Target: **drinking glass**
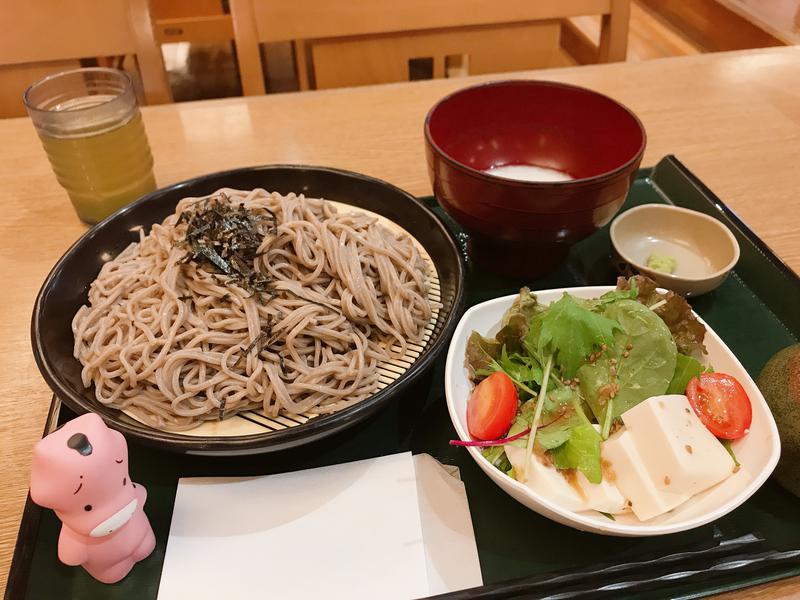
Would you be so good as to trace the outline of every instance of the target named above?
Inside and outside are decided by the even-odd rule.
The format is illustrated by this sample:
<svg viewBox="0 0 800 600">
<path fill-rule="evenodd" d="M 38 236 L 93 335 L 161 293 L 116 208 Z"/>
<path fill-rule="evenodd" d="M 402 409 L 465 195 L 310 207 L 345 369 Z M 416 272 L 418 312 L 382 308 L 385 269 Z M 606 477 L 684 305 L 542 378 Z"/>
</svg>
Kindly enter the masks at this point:
<svg viewBox="0 0 800 600">
<path fill-rule="evenodd" d="M 126 72 L 105 68 L 83 68 L 63 72 L 47 77 L 32 85 L 24 94 L 24 102 L 59 182 L 67 192 L 78 215 L 85 222 L 94 224 L 139 197 L 154 190 L 156 186 L 152 170 L 153 161 L 131 79 Z"/>
</svg>

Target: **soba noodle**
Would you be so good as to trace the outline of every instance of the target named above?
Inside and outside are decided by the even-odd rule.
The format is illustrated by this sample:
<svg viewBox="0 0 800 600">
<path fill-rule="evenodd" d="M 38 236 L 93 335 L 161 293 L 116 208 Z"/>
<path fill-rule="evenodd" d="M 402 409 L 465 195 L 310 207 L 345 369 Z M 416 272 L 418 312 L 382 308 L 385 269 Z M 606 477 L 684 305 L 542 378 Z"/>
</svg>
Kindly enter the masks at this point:
<svg viewBox="0 0 800 600">
<path fill-rule="evenodd" d="M 113 259 L 105 264 L 89 290 L 89 304 L 80 308 L 73 319 L 74 355 L 82 364 L 83 385 L 94 388 L 98 402 L 125 410 L 158 429 L 184 430 L 246 410 L 261 408 L 267 415 L 333 412 L 357 403 L 378 390 L 377 363 L 405 353 L 408 341 L 419 341 L 431 316 L 424 262 L 412 238 L 379 225 L 374 217 L 358 212 L 341 213 L 326 200 L 264 192 L 223 189 L 213 194 L 258 215 L 275 214 L 278 229 L 266 232 L 252 267 L 271 281 L 272 297 L 260 298 L 219 273 L 186 258 L 186 223 L 178 218 L 182 212 L 196 209 L 206 198 L 181 199 L 175 212 Z M 266 324 L 270 333 L 268 341 L 263 339 Z"/>
</svg>

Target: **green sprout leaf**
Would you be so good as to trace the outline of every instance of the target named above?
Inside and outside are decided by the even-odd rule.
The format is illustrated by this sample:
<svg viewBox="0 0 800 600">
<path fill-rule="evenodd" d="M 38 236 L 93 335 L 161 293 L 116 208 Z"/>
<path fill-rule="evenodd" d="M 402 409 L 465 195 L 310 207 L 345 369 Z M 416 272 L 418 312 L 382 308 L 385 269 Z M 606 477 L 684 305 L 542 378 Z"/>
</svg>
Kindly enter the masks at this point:
<svg viewBox="0 0 800 600">
<path fill-rule="evenodd" d="M 601 315 L 596 314 L 565 293 L 561 299 L 549 306 L 548 310 L 535 318 L 526 338 L 526 346 L 531 354 L 554 355 L 555 363 L 561 367 L 566 377 L 572 378 L 594 348 L 613 342 L 613 332 L 619 328 L 619 322 Z"/>
</svg>

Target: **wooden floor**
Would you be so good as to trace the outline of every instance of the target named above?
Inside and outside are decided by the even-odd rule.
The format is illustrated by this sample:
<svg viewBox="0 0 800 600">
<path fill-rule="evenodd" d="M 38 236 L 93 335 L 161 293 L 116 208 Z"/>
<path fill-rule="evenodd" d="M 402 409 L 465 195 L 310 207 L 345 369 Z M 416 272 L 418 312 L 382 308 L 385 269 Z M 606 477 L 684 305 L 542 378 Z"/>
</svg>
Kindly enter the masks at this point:
<svg viewBox="0 0 800 600">
<path fill-rule="evenodd" d="M 224 45 L 212 46 L 208 45 L 176 48 L 172 45 L 166 45 L 164 50 L 175 100 L 191 100 L 241 94 L 235 75 L 236 67 L 231 47 Z M 637 1 L 633 0 L 632 6 L 627 60 L 633 62 L 675 56 L 698 54 L 704 51 L 674 27 Z M 269 90 L 275 92 L 296 90 L 298 84 L 294 81 L 291 50 L 288 45 L 274 44 L 266 50 Z M 599 37 L 600 25 L 599 17 L 580 17 L 573 19 L 573 23 L 588 37 L 596 41 Z M 562 49 L 556 67 L 578 64 L 575 58 Z"/>
<path fill-rule="evenodd" d="M 727 8 L 761 27 L 779 39 L 788 44 L 800 44 L 800 0 L 717 0 Z"/>
<path fill-rule="evenodd" d="M 698 54 L 703 52 L 702 48 L 696 45 L 678 30 L 651 11 L 634 0 L 631 5 L 631 9 L 627 61 L 634 62 L 667 57 Z M 572 22 L 585 34 L 596 43 L 599 39 L 600 29 L 600 17 L 573 17 Z"/>
</svg>

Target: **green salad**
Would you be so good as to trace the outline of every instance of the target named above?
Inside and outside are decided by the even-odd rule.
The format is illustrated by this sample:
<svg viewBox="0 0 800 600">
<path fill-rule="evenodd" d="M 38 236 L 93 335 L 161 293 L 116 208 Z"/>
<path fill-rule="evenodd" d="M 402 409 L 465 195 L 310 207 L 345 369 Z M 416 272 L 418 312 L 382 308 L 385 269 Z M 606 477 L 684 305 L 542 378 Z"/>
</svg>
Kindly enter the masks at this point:
<svg viewBox="0 0 800 600">
<path fill-rule="evenodd" d="M 628 279 L 620 278 L 616 289 L 590 301 L 566 294 L 546 307 L 538 302 L 536 296 L 525 287 L 502 319 L 500 331 L 491 339 L 473 331 L 468 341 L 466 358 L 471 380 L 477 385 L 488 378 L 486 394 L 492 397 L 491 403 L 469 402 L 468 419 L 470 434 L 478 440 L 493 440 L 480 450 L 495 467 L 524 483 L 525 473 L 516 472 L 507 455 L 507 447 L 527 448 L 526 456 L 544 457 L 557 469 L 582 473 L 590 483 L 602 482 L 601 442 L 621 426 L 620 415 L 650 397 L 671 393 L 683 394 L 690 380 L 707 370 L 697 357 L 703 356 L 705 328 L 694 316 L 688 303 L 677 294 L 659 292 L 653 281 L 639 276 Z M 509 387 L 514 403 L 502 401 Z M 500 372 L 506 377 L 491 377 Z"/>
</svg>

